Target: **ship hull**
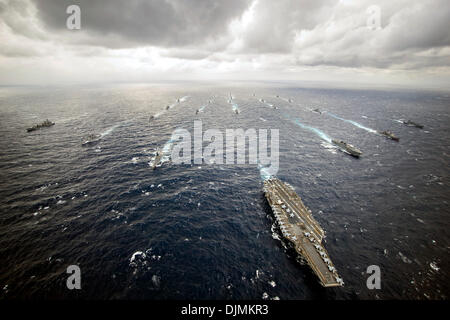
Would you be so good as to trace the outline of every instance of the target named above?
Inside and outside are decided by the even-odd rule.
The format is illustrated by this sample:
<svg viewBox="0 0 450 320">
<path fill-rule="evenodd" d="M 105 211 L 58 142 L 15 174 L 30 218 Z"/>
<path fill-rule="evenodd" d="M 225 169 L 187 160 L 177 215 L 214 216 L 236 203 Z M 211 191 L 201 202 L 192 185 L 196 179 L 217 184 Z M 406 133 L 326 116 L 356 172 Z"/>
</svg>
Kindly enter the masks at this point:
<svg viewBox="0 0 450 320">
<path fill-rule="evenodd" d="M 298 254 L 299 254 L 305 259 L 312 270 L 318 278 L 322 286 L 327 287 L 343 286 L 343 281 L 338 275 L 337 271 L 330 259 L 328 253 L 322 244 L 325 233 L 318 223 L 312 216 L 311 212 L 303 203 L 301 199 L 295 192 L 291 186 L 276 178 L 272 178 L 264 181 L 264 190 L 265 196 L 271 208 L 275 218 L 284 238 L 292 244 Z"/>
<path fill-rule="evenodd" d="M 340 142 L 336 140 L 332 140 L 332 143 L 348 154 L 354 157 L 359 158 L 362 154 L 363 153 L 359 150 L 351 146 L 341 143 Z"/>
</svg>

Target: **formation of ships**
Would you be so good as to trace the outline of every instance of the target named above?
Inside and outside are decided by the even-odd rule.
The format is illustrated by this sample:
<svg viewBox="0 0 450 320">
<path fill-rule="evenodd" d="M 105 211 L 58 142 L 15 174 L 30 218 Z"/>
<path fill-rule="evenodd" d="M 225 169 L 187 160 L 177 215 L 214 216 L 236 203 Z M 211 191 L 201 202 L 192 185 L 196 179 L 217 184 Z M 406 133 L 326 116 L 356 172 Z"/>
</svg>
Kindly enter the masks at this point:
<svg viewBox="0 0 450 320">
<path fill-rule="evenodd" d="M 298 254 L 303 257 L 319 280 L 321 285 L 325 287 L 338 287 L 344 285 L 344 281 L 339 275 L 337 270 L 333 264 L 329 255 L 322 242 L 325 236 L 325 232 L 314 218 L 311 211 L 304 204 L 291 185 L 283 182 L 279 178 L 272 177 L 264 181 L 264 194 L 267 201 L 270 206 L 278 226 L 284 238 L 288 241 Z M 348 143 L 342 140 L 332 139 L 332 144 L 338 147 L 343 151 L 355 157 L 359 157 L 363 154 L 359 149 Z M 162 165 L 163 152 L 157 149 L 150 167 L 154 170 Z M 82 142 L 82 146 L 90 146 L 100 141 L 101 135 L 95 134 L 91 134 Z M 55 125 L 55 123 L 48 120 L 28 128 L 26 132 L 30 132 Z M 395 141 L 399 141 L 399 138 L 389 131 L 377 131 L 377 133 Z M 402 121 L 405 125 L 422 129 L 424 126 L 409 120 L 407 121 Z M 321 114 L 324 112 L 317 108 L 311 111 Z M 230 94 L 229 102 L 232 102 L 233 96 Z M 235 108 L 234 112 L 239 115 L 239 110 Z M 197 109 L 196 115 L 202 110 Z M 150 120 L 155 119 L 155 116 L 151 116 Z M 292 104 L 292 98 L 287 101 Z M 264 98 L 259 101 L 265 103 Z M 178 104 L 181 99 L 177 99 Z M 166 109 L 170 109 L 169 104 Z"/>
<path fill-rule="evenodd" d="M 325 236 L 325 232 L 319 224 L 314 218 L 311 211 L 304 204 L 291 185 L 283 182 L 279 178 L 272 177 L 264 181 L 264 195 L 271 208 L 277 224 L 283 236 L 291 245 L 295 250 L 307 263 L 323 287 L 337 287 L 345 285 L 343 279 L 339 276 L 338 272 L 322 242 Z M 363 154 L 358 148 L 342 140 L 332 139 L 332 144 L 338 147 L 343 151 L 355 157 L 359 157 Z M 150 165 L 154 170 L 162 165 L 162 152 L 158 149 L 155 154 L 153 161 Z M 377 133 L 395 141 L 399 141 L 399 138 L 389 131 L 377 131 Z M 423 128 L 423 126 L 409 120 L 403 122 L 405 125 Z M 323 110 L 315 109 L 311 111 L 322 114 Z M 229 103 L 231 103 L 233 98 L 230 93 Z M 260 99 L 261 103 L 265 103 L 265 99 Z M 200 109 L 196 109 L 196 114 L 200 113 Z M 239 110 L 233 110 L 238 114 Z M 288 102 L 292 103 L 291 98 Z"/>
</svg>

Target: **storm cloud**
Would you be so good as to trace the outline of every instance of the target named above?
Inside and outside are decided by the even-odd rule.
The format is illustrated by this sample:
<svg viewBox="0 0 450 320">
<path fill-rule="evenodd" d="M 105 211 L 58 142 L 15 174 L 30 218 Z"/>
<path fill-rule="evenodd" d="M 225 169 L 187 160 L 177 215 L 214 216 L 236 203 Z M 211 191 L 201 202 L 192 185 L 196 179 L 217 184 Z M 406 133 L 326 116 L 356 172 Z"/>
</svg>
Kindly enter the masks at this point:
<svg viewBox="0 0 450 320">
<path fill-rule="evenodd" d="M 120 77 L 125 71 L 133 79 L 147 80 L 146 75 L 163 76 L 176 70 L 180 74 L 231 74 L 245 76 L 295 79 L 299 76 L 317 75 L 325 79 L 347 74 L 349 79 L 355 74 L 381 79 L 392 74 L 399 81 L 424 72 L 446 82 L 450 77 L 450 8 L 447 0 L 412 1 L 364 0 L 190 0 L 0 0 L 0 61 L 1 83 L 10 79 L 23 80 L 27 66 L 35 65 L 34 75 L 47 68 L 56 77 L 76 79 L 84 75 L 97 79 Z M 73 3 L 81 7 L 81 30 L 67 30 L 66 25 L 66 8 Z M 380 12 L 380 28 L 372 28 L 367 25 L 371 14 L 367 9 L 375 6 Z M 16 67 L 23 78 L 15 78 L 10 72 Z"/>
<path fill-rule="evenodd" d="M 192 0 L 186 1 L 164 0 L 80 0 L 76 1 L 66 0 L 34 0 L 40 18 L 48 29 L 59 31 L 66 31 L 66 9 L 69 5 L 76 4 L 81 8 L 83 29 L 95 37 L 98 44 L 109 46 L 108 36 L 114 36 L 123 41 L 115 44 L 123 47 L 148 45 L 157 46 L 167 46 L 174 47 L 198 44 L 218 37 L 226 31 L 231 20 L 239 16 L 250 4 L 250 0 Z"/>
</svg>

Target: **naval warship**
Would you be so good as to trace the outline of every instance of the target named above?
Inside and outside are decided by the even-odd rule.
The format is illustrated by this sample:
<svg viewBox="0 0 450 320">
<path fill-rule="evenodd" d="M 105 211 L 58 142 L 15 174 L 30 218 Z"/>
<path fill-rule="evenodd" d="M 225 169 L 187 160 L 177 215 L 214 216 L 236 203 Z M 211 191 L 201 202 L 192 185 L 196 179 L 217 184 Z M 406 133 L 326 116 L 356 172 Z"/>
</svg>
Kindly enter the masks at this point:
<svg viewBox="0 0 450 320">
<path fill-rule="evenodd" d="M 355 157 L 359 157 L 362 153 L 361 151 L 352 145 L 345 142 L 341 140 L 332 139 L 332 143 L 340 148 L 345 152 Z"/>
<path fill-rule="evenodd" d="M 37 130 L 38 130 L 45 127 L 50 127 L 54 125 L 55 125 L 55 123 L 50 121 L 47 118 L 45 121 L 41 123 L 28 128 L 27 127 L 27 132 L 31 132 Z"/>
<path fill-rule="evenodd" d="M 318 108 L 314 109 L 312 111 L 317 113 L 322 114 L 322 111 Z"/>
<path fill-rule="evenodd" d="M 163 156 L 163 153 L 158 149 L 156 152 L 155 158 L 151 164 L 152 169 L 154 170 L 161 165 L 161 161 Z"/>
<path fill-rule="evenodd" d="M 89 134 L 84 142 L 82 142 L 82 146 L 89 146 L 98 143 L 100 141 L 101 135 L 95 134 Z"/>
<path fill-rule="evenodd" d="M 414 122 L 410 120 L 406 121 L 403 121 L 404 124 L 408 126 L 415 127 L 422 129 L 423 129 L 424 126 L 420 124 Z"/>
<path fill-rule="evenodd" d="M 378 133 L 385 136 L 390 139 L 398 142 L 399 140 L 400 139 L 396 136 L 390 131 L 379 131 Z"/>
<path fill-rule="evenodd" d="M 304 258 L 318 278 L 322 286 L 327 287 L 343 286 L 344 282 L 338 273 L 321 241 L 325 236 L 325 232 L 313 217 L 311 211 L 303 203 L 301 199 L 296 193 L 293 187 L 287 183 L 283 182 L 277 178 L 271 178 L 264 181 L 264 193 L 273 213 L 284 238 L 292 244 L 298 254 Z"/>
</svg>

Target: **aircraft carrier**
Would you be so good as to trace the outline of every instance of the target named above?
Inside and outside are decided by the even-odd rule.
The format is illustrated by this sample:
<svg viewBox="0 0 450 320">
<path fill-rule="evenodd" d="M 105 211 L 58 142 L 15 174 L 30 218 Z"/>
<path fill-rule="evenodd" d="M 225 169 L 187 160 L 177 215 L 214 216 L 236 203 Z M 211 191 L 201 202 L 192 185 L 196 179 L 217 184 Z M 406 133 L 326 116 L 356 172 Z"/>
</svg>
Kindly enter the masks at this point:
<svg viewBox="0 0 450 320">
<path fill-rule="evenodd" d="M 321 242 L 325 235 L 324 231 L 312 216 L 311 212 L 303 203 L 301 199 L 295 192 L 292 186 L 276 178 L 271 178 L 264 181 L 264 190 L 265 196 L 272 209 L 273 213 L 285 239 L 291 242 L 297 252 L 306 260 L 313 271 L 319 279 L 322 286 L 327 287 L 343 286 L 344 282 L 339 276 L 326 250 Z"/>
</svg>

